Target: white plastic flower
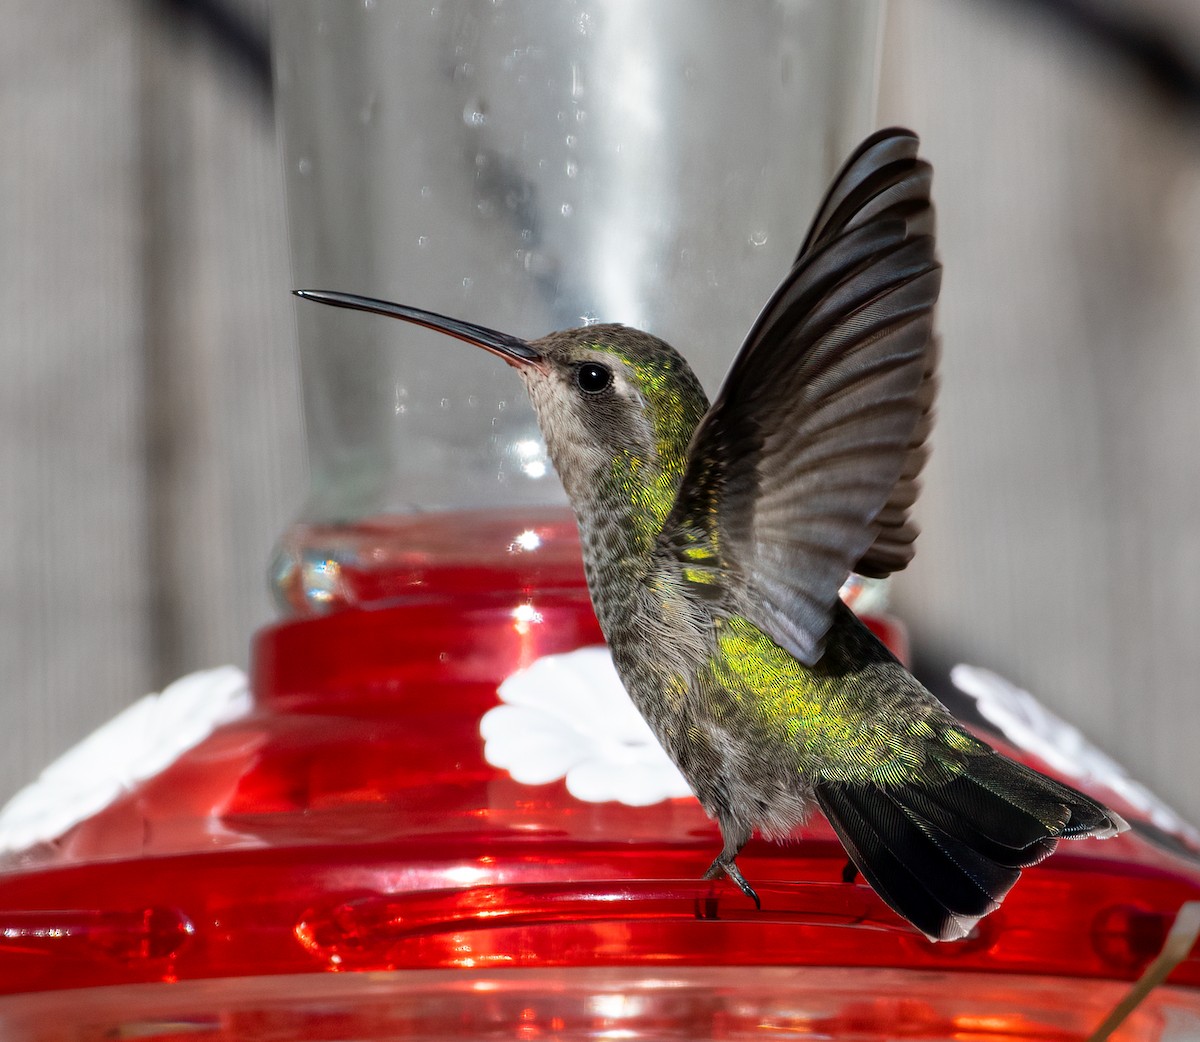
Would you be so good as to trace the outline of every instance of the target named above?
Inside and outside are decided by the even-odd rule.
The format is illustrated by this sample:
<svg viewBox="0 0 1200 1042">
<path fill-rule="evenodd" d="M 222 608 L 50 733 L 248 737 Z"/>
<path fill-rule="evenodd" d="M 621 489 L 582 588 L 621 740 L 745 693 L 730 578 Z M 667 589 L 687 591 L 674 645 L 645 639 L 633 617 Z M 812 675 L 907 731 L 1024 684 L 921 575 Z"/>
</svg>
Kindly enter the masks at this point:
<svg viewBox="0 0 1200 1042">
<path fill-rule="evenodd" d="M 996 727 L 1014 745 L 1036 755 L 1055 770 L 1069 777 L 1103 785 L 1149 817 L 1155 826 L 1178 835 L 1194 844 L 1200 845 L 1200 833 L 1145 786 L 1131 778 L 1122 766 L 1095 746 L 1076 728 L 1051 712 L 1032 695 L 996 674 L 982 668 L 961 664 L 951 670 L 951 681 L 962 691 L 976 700 L 981 715 Z"/>
<path fill-rule="evenodd" d="M 537 785 L 565 778 L 568 791 L 576 798 L 588 802 L 615 801 L 637 807 L 690 795 L 691 790 L 630 701 L 605 647 L 591 647 L 564 654 L 544 656 L 506 679 L 498 688 L 503 704 L 486 713 L 479 724 L 488 763 L 505 770 L 520 783 Z"/>
<path fill-rule="evenodd" d="M 78 823 L 99 812 L 138 783 L 169 767 L 178 757 L 201 742 L 219 726 L 249 713 L 252 704 L 245 674 L 231 665 L 186 675 L 157 694 L 146 695 L 100 727 L 44 769 L 38 779 L 18 792 L 0 811 L 0 852 L 22 850 L 36 843 L 54 840 Z"/>
</svg>

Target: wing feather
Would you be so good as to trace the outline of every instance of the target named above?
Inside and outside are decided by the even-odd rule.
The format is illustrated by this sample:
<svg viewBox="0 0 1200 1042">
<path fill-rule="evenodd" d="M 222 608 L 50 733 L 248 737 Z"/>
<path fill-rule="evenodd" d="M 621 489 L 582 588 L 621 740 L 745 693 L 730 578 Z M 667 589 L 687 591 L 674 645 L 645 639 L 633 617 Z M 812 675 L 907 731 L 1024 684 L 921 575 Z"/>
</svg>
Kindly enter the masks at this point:
<svg viewBox="0 0 1200 1042">
<path fill-rule="evenodd" d="M 722 573 L 723 606 L 750 619 L 804 663 L 818 660 L 840 585 L 853 568 L 877 576 L 907 565 L 917 531 L 907 513 L 915 500 L 936 389 L 936 353 L 932 332 L 932 313 L 941 280 L 934 247 L 929 165 L 917 157 L 917 139 L 911 132 L 892 129 L 871 136 L 847 162 L 823 202 L 792 269 L 756 320 L 717 398 L 692 437 L 684 480 L 660 537 L 660 564 L 687 579 L 706 567 Z M 696 581 L 711 598 L 713 583 Z"/>
</svg>

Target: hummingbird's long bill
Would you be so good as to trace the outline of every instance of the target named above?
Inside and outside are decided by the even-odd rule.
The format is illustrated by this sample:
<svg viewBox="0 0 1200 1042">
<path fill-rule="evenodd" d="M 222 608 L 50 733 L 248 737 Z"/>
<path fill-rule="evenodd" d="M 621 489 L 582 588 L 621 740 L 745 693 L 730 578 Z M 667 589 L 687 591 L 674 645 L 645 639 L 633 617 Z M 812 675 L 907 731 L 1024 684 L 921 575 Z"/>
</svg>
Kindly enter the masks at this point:
<svg viewBox="0 0 1200 1042">
<path fill-rule="evenodd" d="M 542 361 L 543 356 L 521 338 L 472 323 L 452 318 L 425 310 L 353 294 L 332 291 L 294 290 L 296 296 L 337 307 L 369 312 L 402 320 L 444 333 L 492 352 L 516 367 L 534 364 Z"/>
</svg>

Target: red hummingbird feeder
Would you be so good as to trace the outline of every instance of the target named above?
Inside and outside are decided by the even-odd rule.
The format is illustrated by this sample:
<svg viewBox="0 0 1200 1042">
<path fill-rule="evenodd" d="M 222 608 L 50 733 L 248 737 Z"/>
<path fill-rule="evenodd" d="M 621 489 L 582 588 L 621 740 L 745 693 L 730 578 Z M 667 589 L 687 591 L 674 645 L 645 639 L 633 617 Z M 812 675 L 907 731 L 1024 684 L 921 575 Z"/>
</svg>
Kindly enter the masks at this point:
<svg viewBox="0 0 1200 1042">
<path fill-rule="evenodd" d="M 167 767 L 56 839 L 10 855 L 0 882 L 0 1021 L 7 1038 L 128 1037 L 237 1039 L 699 1037 L 973 1038 L 1085 1038 L 1158 955 L 1181 906 L 1200 897 L 1194 850 L 1109 791 L 1097 792 L 1135 823 L 1132 832 L 1111 841 L 1072 844 L 1025 874 L 1001 907 L 962 942 L 933 944 L 894 915 L 865 883 L 843 883 L 844 851 L 827 825 L 817 819 L 786 846 L 752 841 L 742 860 L 763 901 L 762 912 L 730 884 L 699 879 L 719 835 L 693 798 L 679 795 L 644 806 L 578 799 L 563 780 L 530 784 L 490 762 L 480 722 L 500 704 L 497 689 L 525 666 L 599 643 L 569 516 L 490 514 L 460 520 L 480 538 L 537 532 L 540 548 L 462 563 L 413 554 L 370 579 L 459 592 L 281 622 L 255 638 L 254 711 L 222 726 Z M 1126 1038 L 1187 1038 L 1170 1026 L 1195 1024 L 1200 1005 L 1200 958 L 1189 954 L 1127 1024 Z M 427 546 L 448 534 L 440 518 Z"/>
</svg>

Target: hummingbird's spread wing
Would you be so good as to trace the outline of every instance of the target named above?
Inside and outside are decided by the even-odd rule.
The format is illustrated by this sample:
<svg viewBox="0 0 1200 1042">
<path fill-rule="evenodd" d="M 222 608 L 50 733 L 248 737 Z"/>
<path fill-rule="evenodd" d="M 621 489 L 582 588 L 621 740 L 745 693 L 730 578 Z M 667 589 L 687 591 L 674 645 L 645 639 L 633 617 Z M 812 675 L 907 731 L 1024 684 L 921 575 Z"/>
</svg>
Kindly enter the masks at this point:
<svg viewBox="0 0 1200 1042">
<path fill-rule="evenodd" d="M 884 130 L 865 141 L 834 181 L 792 270 L 756 320 L 716 400 L 692 436 L 686 473 L 660 538 L 660 559 L 698 593 L 751 620 L 804 664 L 818 660 L 839 588 L 851 570 L 883 575 L 908 563 L 915 531 L 907 518 L 922 461 L 935 383 L 932 318 L 941 272 L 935 259 L 929 165 L 916 157 L 918 139 L 908 130 Z"/>
<path fill-rule="evenodd" d="M 835 179 L 820 207 L 794 263 L 799 264 L 808 254 L 828 244 L 838 234 L 890 212 L 905 217 L 910 235 L 935 235 L 935 218 L 929 195 L 932 169 L 916 158 L 919 141 L 910 131 L 891 127 L 870 137 L 856 150 Z M 918 529 L 908 514 L 919 493 L 918 477 L 928 456 L 927 438 L 933 424 L 933 406 L 937 390 L 938 341 L 931 337 L 925 361 L 925 373 L 917 396 L 921 417 L 913 431 L 900 475 L 888 500 L 875 519 L 876 539 L 851 570 L 872 577 L 883 577 L 906 566 L 912 558 Z"/>
</svg>

